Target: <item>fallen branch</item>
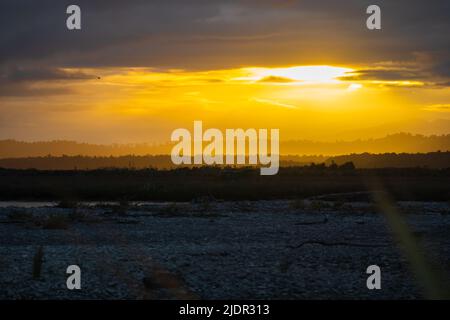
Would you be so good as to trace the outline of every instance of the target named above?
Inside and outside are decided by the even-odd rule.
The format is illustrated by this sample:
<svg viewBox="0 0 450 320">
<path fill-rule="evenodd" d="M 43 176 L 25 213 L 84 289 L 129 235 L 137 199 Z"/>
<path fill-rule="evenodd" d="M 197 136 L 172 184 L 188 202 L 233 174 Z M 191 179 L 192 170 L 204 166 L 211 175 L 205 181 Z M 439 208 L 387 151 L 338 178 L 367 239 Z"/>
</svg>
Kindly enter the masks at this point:
<svg viewBox="0 0 450 320">
<path fill-rule="evenodd" d="M 1 222 L 0 220 L 0 224 L 22 224 L 26 223 L 26 221 L 20 220 L 2 220 Z"/>
<path fill-rule="evenodd" d="M 300 222 L 294 224 L 296 225 L 311 225 L 324 224 L 328 223 L 328 219 L 326 216 L 323 220 L 319 221 L 305 222 Z"/>
<path fill-rule="evenodd" d="M 374 248 L 379 247 L 387 247 L 391 245 L 387 244 L 368 244 L 360 243 L 340 242 L 332 242 L 316 241 L 312 240 L 310 241 L 306 241 L 294 246 L 293 245 L 287 246 L 292 249 L 297 249 L 309 244 L 315 244 L 325 246 L 331 246 L 329 247 L 336 246 L 342 246 L 363 247 L 370 247 Z"/>
</svg>

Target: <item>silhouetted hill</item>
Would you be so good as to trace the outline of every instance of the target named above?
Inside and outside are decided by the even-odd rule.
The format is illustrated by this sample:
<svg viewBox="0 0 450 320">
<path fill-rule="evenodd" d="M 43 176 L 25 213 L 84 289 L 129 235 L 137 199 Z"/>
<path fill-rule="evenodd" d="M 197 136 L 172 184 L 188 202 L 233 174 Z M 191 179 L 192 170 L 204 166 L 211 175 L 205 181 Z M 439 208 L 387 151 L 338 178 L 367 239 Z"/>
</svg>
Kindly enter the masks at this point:
<svg viewBox="0 0 450 320">
<path fill-rule="evenodd" d="M 90 170 L 106 168 L 123 168 L 142 169 L 147 168 L 168 169 L 177 167 L 171 162 L 171 157 L 166 155 L 146 156 L 137 156 L 127 155 L 129 156 L 111 157 L 67 156 L 55 157 L 51 156 L 41 157 L 13 158 L 5 159 L 0 159 L 0 168 L 19 169 L 59 170 Z"/>
<path fill-rule="evenodd" d="M 0 158 L 14 158 L 37 157 L 41 157 L 49 155 L 56 156 L 76 156 L 80 155 L 94 157 L 96 156 L 101 157 L 132 155 L 145 155 L 170 154 L 171 144 L 151 145 L 153 144 L 123 144 L 101 145 L 85 143 L 80 143 L 72 141 L 59 141 L 37 142 L 26 142 L 11 140 L 4 140 L 0 142 Z"/>
<path fill-rule="evenodd" d="M 367 153 L 361 154 L 355 154 L 332 157 L 327 160 L 325 164 L 329 165 L 334 162 L 338 165 L 341 165 L 345 163 L 351 162 L 358 168 L 405 168 L 410 167 L 445 168 L 450 168 L 450 152 L 432 152 L 434 153 L 419 154 L 409 154 L 405 153 L 397 154 L 393 153 L 377 154 L 371 154 Z"/>
<path fill-rule="evenodd" d="M 315 142 L 306 140 L 290 141 L 281 143 L 280 148 L 282 154 L 316 154 L 332 156 L 339 155 L 357 153 L 363 153 L 368 152 L 373 154 L 386 153 L 425 153 L 439 151 L 450 151 L 450 134 L 437 136 L 435 135 L 428 136 L 420 135 L 414 135 L 406 133 L 400 133 L 389 135 L 383 138 L 375 139 L 348 141 L 324 142 Z"/>
<path fill-rule="evenodd" d="M 438 151 L 450 151 L 450 134 L 438 136 L 413 135 L 406 133 L 399 133 L 376 139 L 360 140 L 350 141 L 318 142 L 306 140 L 287 141 L 281 142 L 280 147 L 281 154 L 286 155 L 314 155 L 331 156 L 356 153 L 424 153 Z M 172 143 L 160 144 L 123 144 L 101 145 L 68 141 L 32 142 L 23 142 L 12 140 L 4 140 L 0 142 L 0 158 L 10 158 L 41 157 L 49 155 L 56 156 L 76 156 L 80 155 L 94 157 L 94 156 L 101 157 L 134 155 L 138 156 L 151 155 L 170 154 Z"/>
</svg>

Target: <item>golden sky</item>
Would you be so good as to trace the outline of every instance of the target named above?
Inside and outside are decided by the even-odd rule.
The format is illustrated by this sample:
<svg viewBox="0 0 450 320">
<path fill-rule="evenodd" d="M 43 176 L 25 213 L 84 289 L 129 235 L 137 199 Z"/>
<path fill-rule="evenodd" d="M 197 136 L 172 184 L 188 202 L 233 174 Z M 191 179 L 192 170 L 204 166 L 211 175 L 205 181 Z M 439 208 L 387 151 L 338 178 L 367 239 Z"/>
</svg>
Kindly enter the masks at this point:
<svg viewBox="0 0 450 320">
<path fill-rule="evenodd" d="M 65 74 L 91 74 L 97 77 L 61 83 L 45 82 L 33 84 L 41 90 L 59 90 L 59 95 L 15 97 L 3 99 L 2 108 L 26 110 L 36 115 L 23 127 L 39 133 L 39 139 L 50 139 L 55 138 L 107 143 L 116 142 L 140 142 L 167 141 L 171 131 L 180 127 L 191 128 L 193 120 L 203 120 L 205 127 L 230 128 L 280 128 L 282 139 L 307 139 L 316 140 L 353 139 L 383 136 L 394 132 L 449 133 L 443 128 L 424 127 L 424 124 L 449 118 L 449 106 L 441 102 L 449 101 L 450 89 L 438 87 L 413 79 L 391 80 L 358 78 L 358 70 L 364 70 L 363 66 L 340 66 L 315 65 L 309 66 L 263 67 L 245 67 L 232 69 L 199 71 L 171 70 L 160 71 L 146 68 L 63 69 Z M 47 111 L 41 116 L 38 111 L 41 106 Z"/>
<path fill-rule="evenodd" d="M 374 138 L 400 132 L 431 134 L 450 134 L 450 81 L 448 1 L 437 0 L 435 6 L 429 6 L 420 1 L 381 1 L 383 30 L 370 32 L 365 26 L 367 1 L 270 1 L 155 1 L 79 1 L 84 18 L 82 30 L 73 33 L 65 30 L 63 5 L 45 1 L 38 5 L 31 1 L 21 7 L 9 0 L 0 5 L 0 21 L 9 25 L 0 34 L 0 138 L 31 141 L 60 139 L 96 143 L 168 142 L 173 129 L 191 128 L 194 120 L 203 120 L 205 128 L 278 128 L 282 140 L 302 139 L 328 141 Z"/>
</svg>

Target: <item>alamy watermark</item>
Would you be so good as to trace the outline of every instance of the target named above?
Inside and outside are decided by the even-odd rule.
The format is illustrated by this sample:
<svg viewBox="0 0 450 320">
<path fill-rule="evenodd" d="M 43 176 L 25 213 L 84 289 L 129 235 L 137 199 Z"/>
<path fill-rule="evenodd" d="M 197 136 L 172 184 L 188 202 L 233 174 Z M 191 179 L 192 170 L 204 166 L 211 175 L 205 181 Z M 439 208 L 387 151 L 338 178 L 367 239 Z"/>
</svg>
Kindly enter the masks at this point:
<svg viewBox="0 0 450 320">
<path fill-rule="evenodd" d="M 367 8 L 366 13 L 371 15 L 366 19 L 366 25 L 369 30 L 380 30 L 381 28 L 381 10 L 379 6 L 377 5 L 371 5 Z"/>
<path fill-rule="evenodd" d="M 69 5 L 66 10 L 66 12 L 69 16 L 66 21 L 66 25 L 68 30 L 81 30 L 81 10 L 80 6 L 76 5 Z M 381 30 L 381 8 L 377 5 L 371 5 L 366 8 L 366 13 L 370 15 L 366 21 L 366 27 L 370 30 Z"/>
<path fill-rule="evenodd" d="M 177 165 L 200 165 L 204 164 L 209 165 L 261 165 L 260 171 L 261 175 L 274 175 L 278 173 L 279 167 L 279 129 L 246 129 L 226 129 L 224 135 L 220 129 L 211 128 L 203 131 L 203 125 L 202 121 L 194 121 L 193 135 L 188 129 L 180 128 L 173 131 L 171 137 L 171 142 L 178 142 L 173 148 L 171 152 L 171 158 L 173 163 Z"/>
<path fill-rule="evenodd" d="M 70 275 L 67 279 L 66 283 L 67 289 L 72 290 L 80 290 L 81 288 L 81 270 L 79 266 L 77 265 L 71 265 L 67 267 L 66 272 L 66 273 Z"/>
<path fill-rule="evenodd" d="M 66 26 L 68 30 L 81 30 L 81 8 L 77 5 L 71 5 L 67 7 L 66 12 L 69 15 L 66 20 Z"/>
<path fill-rule="evenodd" d="M 367 268 L 366 273 L 370 275 L 367 279 L 366 284 L 367 288 L 370 290 L 380 290 L 381 288 L 381 269 L 379 266 L 375 265 L 371 265 Z"/>
</svg>

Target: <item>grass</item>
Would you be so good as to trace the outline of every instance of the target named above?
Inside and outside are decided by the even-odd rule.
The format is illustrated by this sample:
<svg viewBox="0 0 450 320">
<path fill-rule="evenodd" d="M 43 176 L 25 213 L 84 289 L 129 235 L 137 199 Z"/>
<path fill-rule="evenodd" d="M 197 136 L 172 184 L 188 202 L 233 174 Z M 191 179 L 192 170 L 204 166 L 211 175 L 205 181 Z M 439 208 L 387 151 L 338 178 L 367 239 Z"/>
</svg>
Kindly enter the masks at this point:
<svg viewBox="0 0 450 320">
<path fill-rule="evenodd" d="M 446 208 L 441 210 L 441 215 L 450 215 L 450 204 L 449 207 Z"/>
<path fill-rule="evenodd" d="M 255 206 L 249 201 L 241 201 L 237 203 L 238 208 L 238 212 L 246 212 L 246 213 L 255 211 Z"/>
<path fill-rule="evenodd" d="M 327 202 L 322 201 L 318 200 L 314 200 L 309 203 L 309 208 L 312 210 L 316 210 L 321 211 L 326 210 L 331 208 L 331 204 L 330 204 Z"/>
<path fill-rule="evenodd" d="M 211 201 L 204 201 L 200 203 L 195 207 L 195 211 L 202 214 L 206 214 L 205 215 L 213 213 L 216 209 L 216 207 L 215 202 Z"/>
<path fill-rule="evenodd" d="M 334 201 L 332 205 L 332 209 L 335 210 L 340 210 L 345 208 L 346 206 L 346 202 L 342 200 L 337 200 L 339 201 Z"/>
<path fill-rule="evenodd" d="M 72 221 L 73 222 L 83 222 L 87 220 L 87 215 L 85 212 L 78 210 L 80 209 L 75 208 L 68 216 L 68 220 Z"/>
<path fill-rule="evenodd" d="M 57 230 L 60 229 L 68 229 L 69 225 L 69 219 L 67 216 L 60 214 L 50 214 L 43 222 L 42 227 L 45 229 Z"/>
<path fill-rule="evenodd" d="M 218 199 L 231 200 L 261 200 L 307 198 L 327 194 L 365 192 L 370 191 L 366 181 L 375 176 L 379 179 L 386 191 L 398 200 L 448 201 L 450 196 L 450 169 L 426 169 L 422 168 L 400 169 L 358 169 L 343 172 L 325 169 L 298 167 L 280 168 L 279 174 L 274 176 L 259 176 L 259 170 L 222 169 L 210 168 L 180 169 L 163 171 L 151 170 L 104 170 L 82 171 L 49 171 L 0 169 L 0 200 L 43 200 L 66 199 L 68 194 L 81 201 L 119 201 L 124 198 L 133 201 L 171 201 L 186 202 L 205 195 Z M 60 202 L 60 206 L 74 208 L 78 204 L 74 201 L 64 200 Z"/>
<path fill-rule="evenodd" d="M 120 200 L 118 203 L 110 205 L 97 205 L 97 207 L 105 209 L 109 209 L 111 211 L 106 211 L 105 214 L 109 214 L 121 216 L 126 216 L 128 212 L 128 211 L 131 207 L 130 203 L 126 200 Z"/>
<path fill-rule="evenodd" d="M 66 209 L 77 208 L 79 205 L 80 204 L 76 201 L 67 199 L 63 199 L 58 203 L 57 207 Z"/>
<path fill-rule="evenodd" d="M 174 217 L 187 216 L 191 209 L 189 205 L 176 203 L 170 203 L 172 204 L 165 205 L 160 208 L 157 213 L 158 216 L 165 217 Z"/>
<path fill-rule="evenodd" d="M 33 279 L 39 279 L 41 276 L 42 265 L 43 263 L 44 251 L 42 246 L 40 246 L 36 251 L 36 252 L 33 258 L 32 273 Z"/>
<path fill-rule="evenodd" d="M 290 208 L 294 210 L 302 210 L 306 209 L 307 205 L 304 199 L 299 198 L 294 200 L 290 202 Z"/>
<path fill-rule="evenodd" d="M 19 221 L 23 222 L 32 221 L 34 217 L 33 214 L 25 211 L 18 210 L 14 210 L 10 212 L 9 212 L 7 216 L 9 220 L 14 221 Z"/>
<path fill-rule="evenodd" d="M 125 208 L 129 208 L 130 206 L 130 202 L 128 200 L 124 199 L 123 199 L 119 201 L 119 206 Z"/>
<path fill-rule="evenodd" d="M 446 208 L 441 211 L 441 215 L 450 215 L 450 201 L 448 201 L 447 204 L 447 208 Z"/>
<path fill-rule="evenodd" d="M 210 218 L 222 216 L 216 213 L 217 212 L 215 203 L 207 201 L 209 202 L 193 203 L 188 204 L 184 203 L 173 203 L 166 205 L 162 206 L 157 212 L 157 216 L 170 218 L 171 217 L 199 217 Z"/>
<path fill-rule="evenodd" d="M 112 213 L 116 215 L 122 216 L 126 216 L 128 211 L 130 207 L 130 204 L 128 200 L 125 200 L 123 199 L 119 201 L 118 204 L 112 206 Z"/>
</svg>

